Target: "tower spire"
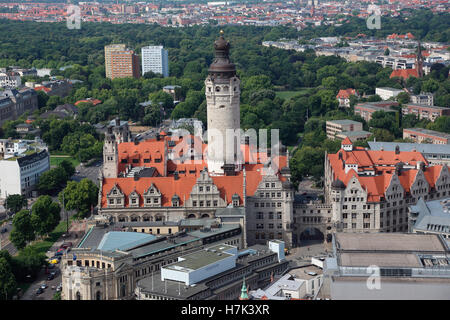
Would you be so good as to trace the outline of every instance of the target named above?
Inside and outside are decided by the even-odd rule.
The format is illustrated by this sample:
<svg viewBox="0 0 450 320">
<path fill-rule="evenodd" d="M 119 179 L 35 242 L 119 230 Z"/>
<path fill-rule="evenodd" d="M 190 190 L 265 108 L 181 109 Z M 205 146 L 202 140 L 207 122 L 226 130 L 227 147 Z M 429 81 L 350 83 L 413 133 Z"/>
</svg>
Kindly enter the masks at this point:
<svg viewBox="0 0 450 320">
<path fill-rule="evenodd" d="M 246 288 L 245 279 L 245 275 L 243 278 L 243 282 L 241 290 L 241 294 L 239 300 L 249 300 L 247 286 Z"/>
</svg>

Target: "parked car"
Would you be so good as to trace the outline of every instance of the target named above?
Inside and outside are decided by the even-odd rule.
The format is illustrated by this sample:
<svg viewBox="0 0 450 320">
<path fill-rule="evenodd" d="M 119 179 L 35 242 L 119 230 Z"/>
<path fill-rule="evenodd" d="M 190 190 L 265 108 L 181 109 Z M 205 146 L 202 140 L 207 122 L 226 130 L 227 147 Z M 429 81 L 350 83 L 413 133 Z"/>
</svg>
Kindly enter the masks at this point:
<svg viewBox="0 0 450 320">
<path fill-rule="evenodd" d="M 9 230 L 6 228 L 2 228 L 0 232 L 2 234 L 7 232 Z"/>
<path fill-rule="evenodd" d="M 56 291 L 57 292 L 63 291 L 62 290 L 62 284 L 61 284 L 57 286 Z"/>
<path fill-rule="evenodd" d="M 46 283 L 42 283 L 40 287 L 40 288 L 44 290 L 44 289 L 48 288 L 48 285 Z"/>
<path fill-rule="evenodd" d="M 40 287 L 39 287 L 36 292 L 36 295 L 39 295 L 43 293 L 45 291 Z"/>
<path fill-rule="evenodd" d="M 49 281 L 53 280 L 55 276 L 51 274 L 49 274 L 47 278 L 48 282 Z"/>
</svg>

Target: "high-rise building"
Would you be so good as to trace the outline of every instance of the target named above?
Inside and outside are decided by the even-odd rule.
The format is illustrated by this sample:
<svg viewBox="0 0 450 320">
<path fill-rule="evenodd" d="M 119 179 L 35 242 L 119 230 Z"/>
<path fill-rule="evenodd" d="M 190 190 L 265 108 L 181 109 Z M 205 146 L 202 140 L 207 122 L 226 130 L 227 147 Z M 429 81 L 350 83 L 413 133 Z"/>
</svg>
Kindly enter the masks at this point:
<svg viewBox="0 0 450 320">
<path fill-rule="evenodd" d="M 230 167 L 230 169 L 237 170 L 239 165 L 237 156 L 238 152 L 238 146 L 240 142 L 239 137 L 233 136 L 233 141 L 228 140 L 227 132 L 232 130 L 237 131 L 240 129 L 240 80 L 236 74 L 236 69 L 234 64 L 230 61 L 229 54 L 230 45 L 222 35 L 214 42 L 215 54 L 215 58 L 208 71 L 208 76 L 205 81 L 206 90 L 207 112 L 208 140 L 208 171 L 214 174 L 224 174 L 224 168 Z"/>
<path fill-rule="evenodd" d="M 111 79 L 118 78 L 125 78 L 130 77 L 139 78 L 139 69 L 140 69 L 138 56 L 132 50 L 125 48 L 125 45 L 111 45 L 105 47 L 105 67 L 106 77 Z"/>
<path fill-rule="evenodd" d="M 106 78 L 111 78 L 112 76 L 112 71 L 111 56 L 111 52 L 116 51 L 125 50 L 126 48 L 125 44 L 113 44 L 105 46 L 104 51 L 105 49 L 105 68 Z"/>
<path fill-rule="evenodd" d="M 148 46 L 142 48 L 141 52 L 142 56 L 142 75 L 150 71 L 161 74 L 165 77 L 169 77 L 168 53 L 169 52 L 162 47 L 164 46 Z"/>
</svg>

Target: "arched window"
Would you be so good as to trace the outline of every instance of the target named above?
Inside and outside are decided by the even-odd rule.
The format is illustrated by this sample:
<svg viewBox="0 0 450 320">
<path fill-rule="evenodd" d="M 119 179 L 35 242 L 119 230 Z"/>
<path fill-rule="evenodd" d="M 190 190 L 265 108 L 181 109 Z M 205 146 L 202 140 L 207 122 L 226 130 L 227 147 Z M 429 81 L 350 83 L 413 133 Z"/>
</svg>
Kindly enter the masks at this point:
<svg viewBox="0 0 450 320">
<path fill-rule="evenodd" d="M 196 218 L 195 214 L 189 214 L 187 218 L 190 219 Z"/>
<path fill-rule="evenodd" d="M 202 214 L 201 218 L 209 218 L 210 217 L 209 214 L 205 214 L 207 213 L 203 214 Z"/>
<path fill-rule="evenodd" d="M 216 92 L 220 92 L 220 87 L 218 86 L 216 86 Z"/>
</svg>

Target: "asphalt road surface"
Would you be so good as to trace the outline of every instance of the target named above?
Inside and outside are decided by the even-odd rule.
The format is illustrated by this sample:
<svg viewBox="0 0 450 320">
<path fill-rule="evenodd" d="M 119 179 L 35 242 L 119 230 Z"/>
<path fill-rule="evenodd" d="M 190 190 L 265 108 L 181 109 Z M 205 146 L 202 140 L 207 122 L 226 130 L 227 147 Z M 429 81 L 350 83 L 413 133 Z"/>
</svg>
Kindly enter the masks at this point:
<svg viewBox="0 0 450 320">
<path fill-rule="evenodd" d="M 53 269 L 49 269 L 48 272 L 55 271 L 57 272 L 55 278 L 52 280 L 47 280 L 47 276 L 45 268 L 43 268 L 37 278 L 29 288 L 23 295 L 20 300 L 52 300 L 54 295 L 56 292 L 56 288 L 61 282 L 62 276 L 61 278 L 61 273 L 58 266 Z M 44 291 L 44 292 L 38 295 L 36 293 L 37 289 L 44 283 L 48 286 Z"/>
<path fill-rule="evenodd" d="M 76 172 L 74 176 L 73 175 L 72 180 L 78 181 L 78 182 L 85 178 L 88 178 L 94 182 L 97 186 L 99 185 L 98 176 L 100 171 L 102 167 L 102 161 L 99 161 L 89 167 L 80 165 L 76 167 Z"/>
</svg>

